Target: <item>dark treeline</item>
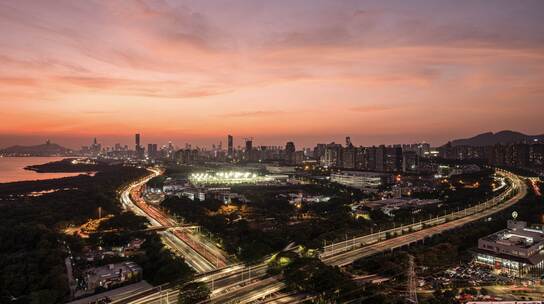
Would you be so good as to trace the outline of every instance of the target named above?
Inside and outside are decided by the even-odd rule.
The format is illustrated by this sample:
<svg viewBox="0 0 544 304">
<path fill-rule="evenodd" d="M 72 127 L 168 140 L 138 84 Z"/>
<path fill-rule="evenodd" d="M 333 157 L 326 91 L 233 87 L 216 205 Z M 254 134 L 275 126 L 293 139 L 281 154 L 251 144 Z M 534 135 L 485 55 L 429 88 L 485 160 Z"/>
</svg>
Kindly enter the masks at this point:
<svg viewBox="0 0 544 304">
<path fill-rule="evenodd" d="M 118 165 L 111 166 L 104 164 L 88 165 L 72 164 L 67 160 L 63 160 L 58 162 L 53 162 L 50 169 L 48 164 L 39 165 L 41 172 L 64 172 L 68 173 L 83 172 L 78 176 L 60 178 L 43 180 L 14 182 L 8 183 L 0 183 L 0 199 L 6 199 L 14 195 L 53 189 L 76 188 L 87 188 L 96 183 L 100 183 L 106 179 L 111 178 L 112 183 L 116 181 L 114 172 L 118 172 L 121 167 L 126 174 L 131 174 L 131 172 L 143 172 L 146 170 L 130 167 L 125 167 Z M 82 173 L 85 172 L 96 172 L 97 178 Z M 129 181 L 131 176 L 127 176 Z"/>
<path fill-rule="evenodd" d="M 68 294 L 65 264 L 66 249 L 62 242 L 65 237 L 61 230 L 70 225 L 79 225 L 91 218 L 96 218 L 98 206 L 103 208 L 103 214 L 119 214 L 120 208 L 117 202 L 117 189 L 123 185 L 146 174 L 146 170 L 131 167 L 113 166 L 98 172 L 95 176 L 81 176 L 50 180 L 0 184 L 0 194 L 3 198 L 0 202 L 0 270 L 0 302 L 21 303 L 54 303 L 63 302 Z M 20 195 L 26 192 L 41 190 L 57 189 L 76 188 L 71 190 L 63 190 L 34 197 Z M 9 196 L 14 193 L 19 196 Z"/>
<path fill-rule="evenodd" d="M 86 163 L 81 163 L 73 164 L 72 162 L 76 158 L 67 158 L 62 160 L 38 165 L 27 166 L 25 169 L 28 170 L 32 170 L 38 172 L 79 172 L 102 171 L 106 171 L 111 167 L 106 163 L 102 162 L 85 164 Z"/>
<path fill-rule="evenodd" d="M 187 221 L 201 225 L 207 230 L 219 237 L 225 250 L 245 261 L 250 261 L 258 259 L 268 254 L 281 250 L 291 242 L 313 248 L 321 247 L 323 238 L 334 239 L 336 234 L 343 236 L 346 229 L 355 229 L 361 225 L 360 221 L 353 218 L 349 213 L 350 209 L 346 205 L 349 201 L 346 197 L 340 198 L 334 198 L 327 202 L 307 205 L 298 210 L 288 202 L 286 198 L 278 198 L 275 194 L 262 191 L 252 197 L 250 203 L 234 202 L 230 205 L 237 208 L 239 212 L 225 213 L 217 212 L 223 205 L 222 201 L 208 200 L 201 202 L 184 198 L 170 197 L 162 202 L 162 206 L 171 212 L 183 217 Z M 303 213 L 315 214 L 309 219 L 297 219 Z"/>
</svg>

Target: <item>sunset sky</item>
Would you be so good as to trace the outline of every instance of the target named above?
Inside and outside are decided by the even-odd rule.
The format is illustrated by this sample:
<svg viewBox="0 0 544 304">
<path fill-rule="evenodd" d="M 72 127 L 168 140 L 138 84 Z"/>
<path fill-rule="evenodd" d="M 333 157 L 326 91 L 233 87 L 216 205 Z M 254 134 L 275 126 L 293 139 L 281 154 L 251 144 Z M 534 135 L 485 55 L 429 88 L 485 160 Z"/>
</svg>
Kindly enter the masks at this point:
<svg viewBox="0 0 544 304">
<path fill-rule="evenodd" d="M 482 132 L 510 129 L 532 134 L 544 134 L 544 1 L 444 1 L 250 0 L 176 1 L 0 0 L 0 146 L 39 143 L 48 139 L 75 149 L 96 137 L 105 144 L 119 142 L 132 145 L 133 133 L 140 132 L 144 142 L 208 145 L 221 141 L 230 133 L 237 138 L 254 137 L 256 144 L 282 144 L 293 139 L 299 148 L 321 142 L 340 141 L 349 134 L 356 145 L 425 141 L 440 145 L 452 138 L 471 136 Z"/>
</svg>

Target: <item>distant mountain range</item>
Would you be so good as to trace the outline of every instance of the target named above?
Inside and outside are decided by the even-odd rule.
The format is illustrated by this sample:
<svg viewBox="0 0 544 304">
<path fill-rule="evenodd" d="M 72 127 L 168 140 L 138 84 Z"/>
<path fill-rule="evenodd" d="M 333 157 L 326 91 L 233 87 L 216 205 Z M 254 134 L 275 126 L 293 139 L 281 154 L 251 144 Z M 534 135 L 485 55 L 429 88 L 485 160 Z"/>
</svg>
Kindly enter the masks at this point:
<svg viewBox="0 0 544 304">
<path fill-rule="evenodd" d="M 496 133 L 489 132 L 477 135 L 473 137 L 464 139 L 460 139 L 452 140 L 451 143 L 452 146 L 459 146 L 463 145 L 472 146 L 485 146 L 499 144 L 526 143 L 533 142 L 537 141 L 544 144 L 544 135 L 528 135 L 518 132 L 508 130 L 504 130 Z"/>
<path fill-rule="evenodd" d="M 72 150 L 69 149 L 48 141 L 44 144 L 29 146 L 23 146 L 17 145 L 2 149 L 0 149 L 0 155 L 9 156 L 62 156 L 67 155 L 72 153 Z"/>
</svg>

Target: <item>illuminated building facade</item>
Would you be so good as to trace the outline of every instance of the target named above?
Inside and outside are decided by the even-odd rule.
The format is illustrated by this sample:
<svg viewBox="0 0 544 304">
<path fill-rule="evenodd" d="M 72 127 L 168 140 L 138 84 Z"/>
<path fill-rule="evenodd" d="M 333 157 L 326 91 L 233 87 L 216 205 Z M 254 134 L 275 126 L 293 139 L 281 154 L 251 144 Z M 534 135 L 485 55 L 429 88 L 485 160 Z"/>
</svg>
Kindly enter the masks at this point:
<svg viewBox="0 0 544 304">
<path fill-rule="evenodd" d="M 349 171 L 344 171 L 340 172 L 331 174 L 331 181 L 350 187 L 358 189 L 367 190 L 374 190 L 378 188 L 383 185 L 391 183 L 392 179 L 392 175 L 388 174 L 379 173 L 373 172 Z"/>
<path fill-rule="evenodd" d="M 518 221 L 508 221 L 508 228 L 479 239 L 478 244 L 478 249 L 475 250 L 475 263 L 494 269 L 498 272 L 506 273 L 515 277 L 532 279 L 537 278 L 541 278 L 544 273 L 544 231 L 541 229 L 528 228 L 526 222 Z"/>
</svg>

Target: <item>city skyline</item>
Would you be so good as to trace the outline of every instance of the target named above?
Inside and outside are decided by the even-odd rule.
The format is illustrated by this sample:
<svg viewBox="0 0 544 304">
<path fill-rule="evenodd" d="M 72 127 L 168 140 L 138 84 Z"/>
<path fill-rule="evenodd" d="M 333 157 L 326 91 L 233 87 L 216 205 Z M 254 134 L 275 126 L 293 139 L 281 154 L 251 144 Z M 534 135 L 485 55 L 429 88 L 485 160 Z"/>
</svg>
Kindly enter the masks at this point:
<svg viewBox="0 0 544 304">
<path fill-rule="evenodd" d="M 0 1 L 0 32 L 3 38 L 0 53 L 3 67 L 0 71 L 0 148 L 15 144 L 36 144 L 48 139 L 74 149 L 99 136 L 104 143 L 127 142 L 132 133 L 139 132 L 151 142 L 189 142 L 201 146 L 212 146 L 229 133 L 238 138 L 253 136 L 260 142 L 279 145 L 291 140 L 302 146 L 311 146 L 318 142 L 341 142 L 349 134 L 355 143 L 363 145 L 405 143 L 425 141 L 435 145 L 445 144 L 449 139 L 508 129 L 530 134 L 543 134 L 541 119 L 544 75 L 544 33 L 541 26 L 544 4 L 539 1 L 495 1 L 493 5 L 483 2 L 435 1 L 431 2 L 331 1 L 264 2 L 242 1 L 136 1 L 128 3 L 54 1 Z"/>
<path fill-rule="evenodd" d="M 229 141 L 232 140 L 232 147 L 235 149 L 244 149 L 247 140 L 251 141 L 254 148 L 259 147 L 284 147 L 292 142 L 298 150 L 315 148 L 318 144 L 328 144 L 333 143 L 343 145 L 348 147 L 347 140 L 355 147 L 390 146 L 420 144 L 427 144 L 431 147 L 439 147 L 445 145 L 453 140 L 458 140 L 464 138 L 450 138 L 445 143 L 436 144 L 423 140 L 406 141 L 396 142 L 384 142 L 378 141 L 371 143 L 351 140 L 352 136 L 347 135 L 342 138 L 336 137 L 309 143 L 300 142 L 296 140 L 276 140 L 272 142 L 249 136 L 234 136 L 231 134 L 225 135 L 224 138 L 218 138 L 213 141 L 203 143 L 199 142 L 167 140 L 162 142 L 160 138 L 147 138 L 140 133 L 136 133 L 116 138 L 108 138 L 104 139 L 97 137 L 77 139 L 82 144 L 63 147 L 76 150 L 98 144 L 103 148 L 137 150 L 135 146 L 139 146 L 145 151 L 150 144 L 156 147 L 166 147 L 170 145 L 178 149 L 183 149 L 189 146 L 194 149 L 199 149 L 210 150 L 214 148 L 221 148 L 224 152 L 229 152 Z M 57 142 L 48 138 L 31 138 L 26 140 L 19 140 L 12 146 L 37 145 L 45 143 L 59 144 L 63 146 L 62 142 Z M 527 136 L 534 136 L 543 137 L 544 134 L 523 134 Z M 490 132 L 495 135 L 501 132 L 509 132 L 512 130 L 502 130 L 499 132 Z M 472 134 L 469 138 L 479 135 L 485 135 L 484 134 Z M 0 149 L 8 147 L 0 146 Z"/>
<path fill-rule="evenodd" d="M 310 303 L 412 304 L 534 302 L 544 297 L 544 78 L 544 0 L 85 0 L 0 0 L 0 303 L 141 303 Z"/>
</svg>

